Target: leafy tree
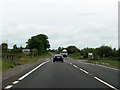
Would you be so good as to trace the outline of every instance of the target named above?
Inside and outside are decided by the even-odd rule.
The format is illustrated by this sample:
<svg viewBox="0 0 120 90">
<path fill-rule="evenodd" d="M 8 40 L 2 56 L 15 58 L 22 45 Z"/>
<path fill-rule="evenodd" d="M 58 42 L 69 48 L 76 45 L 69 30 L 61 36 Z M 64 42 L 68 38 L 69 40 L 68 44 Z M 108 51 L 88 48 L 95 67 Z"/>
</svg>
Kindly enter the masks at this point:
<svg viewBox="0 0 120 90">
<path fill-rule="evenodd" d="M 120 47 L 117 51 L 118 60 L 120 61 Z"/>
<path fill-rule="evenodd" d="M 71 54 L 76 53 L 81 51 L 75 46 L 69 46 L 66 48 L 68 52 L 68 54 Z"/>
<path fill-rule="evenodd" d="M 87 58 L 88 57 L 88 53 L 93 53 L 94 56 L 98 56 L 96 54 L 96 52 L 94 48 L 87 48 L 89 47 L 82 49 L 81 52 L 81 56 L 82 54 L 84 58 Z"/>
<path fill-rule="evenodd" d="M 15 43 L 13 46 L 12 53 L 21 53 L 22 51 L 22 47 L 17 47 L 17 45 Z"/>
<path fill-rule="evenodd" d="M 118 57 L 120 57 L 120 47 L 117 52 L 118 52 Z"/>
<path fill-rule="evenodd" d="M 38 50 L 37 49 L 33 49 L 31 50 L 32 52 L 32 56 L 36 56 L 38 54 Z"/>
<path fill-rule="evenodd" d="M 17 49 L 17 45 L 15 45 L 17 44 L 13 45 L 13 49 Z"/>
<path fill-rule="evenodd" d="M 50 47 L 49 40 L 48 42 L 48 37 L 46 35 L 42 34 L 37 34 L 39 35 L 34 36 L 27 40 L 29 41 L 25 42 L 27 43 L 27 46 L 26 47 L 30 49 L 37 49 L 39 54 L 41 54 L 47 51 L 47 49 L 51 48 Z"/>
<path fill-rule="evenodd" d="M 51 49 L 50 52 L 55 53 L 58 51 L 55 49 Z"/>
<path fill-rule="evenodd" d="M 107 57 L 112 56 L 112 48 L 108 46 L 102 46 L 98 48 L 96 48 L 97 54 L 101 57 Z"/>
<path fill-rule="evenodd" d="M 113 57 L 117 57 L 118 53 L 115 47 L 112 51 L 112 55 Z"/>
<path fill-rule="evenodd" d="M 2 52 L 5 53 L 8 51 L 8 44 L 7 43 L 3 43 L 1 44 L 2 48 Z"/>
<path fill-rule="evenodd" d="M 59 53 L 62 52 L 63 48 L 64 47 L 58 47 L 58 51 Z"/>
</svg>

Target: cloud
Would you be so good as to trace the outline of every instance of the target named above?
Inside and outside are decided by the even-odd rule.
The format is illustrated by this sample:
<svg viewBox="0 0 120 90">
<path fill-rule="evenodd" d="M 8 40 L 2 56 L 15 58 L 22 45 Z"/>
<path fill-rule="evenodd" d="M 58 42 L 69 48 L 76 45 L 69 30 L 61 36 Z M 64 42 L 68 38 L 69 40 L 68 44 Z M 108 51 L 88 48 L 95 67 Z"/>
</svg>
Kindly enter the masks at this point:
<svg viewBox="0 0 120 90">
<path fill-rule="evenodd" d="M 97 24 L 93 22 L 83 22 L 79 25 L 81 26 L 68 25 L 56 26 L 46 25 L 42 25 L 24 24 L 11 24 L 7 26 L 3 27 L 5 32 L 3 34 L 4 39 L 8 40 L 12 48 L 13 43 L 14 44 L 18 44 L 19 46 L 21 45 L 25 45 L 25 42 L 32 36 L 39 34 L 45 34 L 49 37 L 50 45 L 51 43 L 51 48 L 56 48 L 60 46 L 65 47 L 67 47 L 69 45 L 76 45 L 80 48 L 89 47 L 95 47 L 104 44 L 108 44 L 106 43 L 112 44 L 112 41 L 115 41 L 114 45 L 115 44 L 116 44 L 117 35 L 116 35 L 117 33 L 117 29 L 114 30 L 114 29 L 110 27 L 108 30 L 108 26 Z M 116 33 L 116 34 L 112 34 L 115 33 Z M 86 24 L 86 28 L 85 26 Z"/>
<path fill-rule="evenodd" d="M 100 0 L 97 1 L 93 0 L 90 2 L 87 0 L 70 0 L 69 2 L 65 0 L 59 1 L 52 0 L 51 2 L 47 0 L 43 1 L 39 1 L 35 0 L 35 1 L 30 0 L 30 2 L 22 1 L 17 2 L 13 0 L 10 2 L 7 0 L 4 1 L 4 6 L 2 7 L 3 11 L 2 21 L 3 21 L 2 25 L 3 37 L 3 41 L 8 41 L 10 47 L 11 47 L 15 44 L 21 45 L 25 46 L 25 42 L 32 36 L 39 34 L 46 34 L 49 38 L 51 46 L 51 48 L 56 48 L 60 46 L 65 47 L 69 45 L 76 45 L 80 48 L 89 47 L 95 47 L 99 46 L 103 44 L 107 44 L 117 48 L 118 42 L 117 19 L 117 12 L 116 1 Z M 88 2 L 90 3 L 85 3 Z"/>
</svg>

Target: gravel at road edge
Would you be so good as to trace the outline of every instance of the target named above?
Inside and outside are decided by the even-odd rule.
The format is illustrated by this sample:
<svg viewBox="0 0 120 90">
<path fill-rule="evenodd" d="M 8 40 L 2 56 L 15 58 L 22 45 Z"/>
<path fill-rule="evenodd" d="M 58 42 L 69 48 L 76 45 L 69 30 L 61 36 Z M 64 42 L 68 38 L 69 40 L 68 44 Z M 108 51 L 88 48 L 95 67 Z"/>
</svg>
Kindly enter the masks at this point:
<svg viewBox="0 0 120 90">
<path fill-rule="evenodd" d="M 41 62 L 45 61 L 47 59 L 43 59 L 41 60 L 37 61 L 39 62 L 34 62 L 25 64 L 19 65 L 13 68 L 8 69 L 8 70 L 3 73 L 2 74 L 2 80 L 0 81 L 4 81 L 6 79 L 18 74 L 28 69 L 29 68 L 30 68 L 40 63 Z M 1 73 L 0 72 L 0 74 L 1 74 Z"/>
</svg>

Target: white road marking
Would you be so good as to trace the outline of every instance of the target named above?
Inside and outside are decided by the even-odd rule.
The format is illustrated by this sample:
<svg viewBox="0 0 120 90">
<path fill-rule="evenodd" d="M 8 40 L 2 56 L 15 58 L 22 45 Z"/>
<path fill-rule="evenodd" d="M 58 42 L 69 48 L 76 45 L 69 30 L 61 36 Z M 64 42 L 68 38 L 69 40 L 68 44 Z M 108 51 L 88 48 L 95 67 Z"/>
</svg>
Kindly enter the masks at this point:
<svg viewBox="0 0 120 90">
<path fill-rule="evenodd" d="M 106 85 L 115 90 L 119 90 L 118 89 L 111 85 L 100 79 L 96 77 L 94 77 L 95 79 L 101 82 Z"/>
<path fill-rule="evenodd" d="M 18 80 L 22 80 L 23 79 L 33 72 L 46 63 L 50 61 L 49 60 L 45 62 L 44 62 L 33 69 L 18 79 Z"/>
<path fill-rule="evenodd" d="M 9 89 L 13 87 L 13 85 L 8 85 L 8 86 L 3 89 Z"/>
<path fill-rule="evenodd" d="M 16 84 L 20 81 L 14 81 L 13 84 Z"/>
<path fill-rule="evenodd" d="M 97 80 L 106 85 L 115 90 L 119 90 L 118 89 L 104 81 L 100 79 L 95 76 L 94 76 L 90 73 L 81 68 L 78 69 L 91 76 L 92 76 Z M 70 64 L 73 66 L 78 68 L 79 67 L 73 64 L 68 62 Z"/>
<path fill-rule="evenodd" d="M 95 65 L 98 66 L 111 69 L 115 70 L 120 71 L 120 69 L 118 69 L 106 66 L 98 64 L 86 63 L 82 62 L 85 64 Z"/>
<path fill-rule="evenodd" d="M 33 69 L 18 79 L 18 80 L 22 80 L 23 79 L 33 72 L 46 63 L 50 62 L 49 61 L 49 59 L 45 62 L 44 62 Z M 13 87 L 13 86 L 14 85 L 16 84 L 20 82 L 19 81 L 15 81 L 11 84 L 14 84 L 12 85 L 9 85 L 4 88 L 5 89 L 9 89 Z"/>
<path fill-rule="evenodd" d="M 80 70 L 87 74 L 90 74 L 88 72 L 80 68 Z"/>
<path fill-rule="evenodd" d="M 79 68 L 75 65 L 72 65 L 76 68 Z"/>
<path fill-rule="evenodd" d="M 117 68 L 108 67 L 111 69 L 120 71 L 120 69 L 115 69 Z"/>
<path fill-rule="evenodd" d="M 100 66 L 106 68 L 110 68 L 108 67 L 103 65 L 95 64 L 96 66 Z M 93 63 L 93 65 L 94 65 L 94 64 Z"/>
</svg>

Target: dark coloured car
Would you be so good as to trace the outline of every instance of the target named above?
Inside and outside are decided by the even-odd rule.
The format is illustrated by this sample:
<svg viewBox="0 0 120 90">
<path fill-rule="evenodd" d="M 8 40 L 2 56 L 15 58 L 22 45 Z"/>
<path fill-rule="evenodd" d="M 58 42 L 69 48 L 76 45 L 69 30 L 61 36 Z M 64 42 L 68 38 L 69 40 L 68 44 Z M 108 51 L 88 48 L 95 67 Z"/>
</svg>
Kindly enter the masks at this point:
<svg viewBox="0 0 120 90">
<path fill-rule="evenodd" d="M 53 57 L 53 62 L 58 61 L 64 62 L 63 61 L 63 56 L 60 54 L 55 54 Z"/>
<path fill-rule="evenodd" d="M 63 57 L 67 57 L 68 54 L 66 53 L 61 53 Z"/>
</svg>

